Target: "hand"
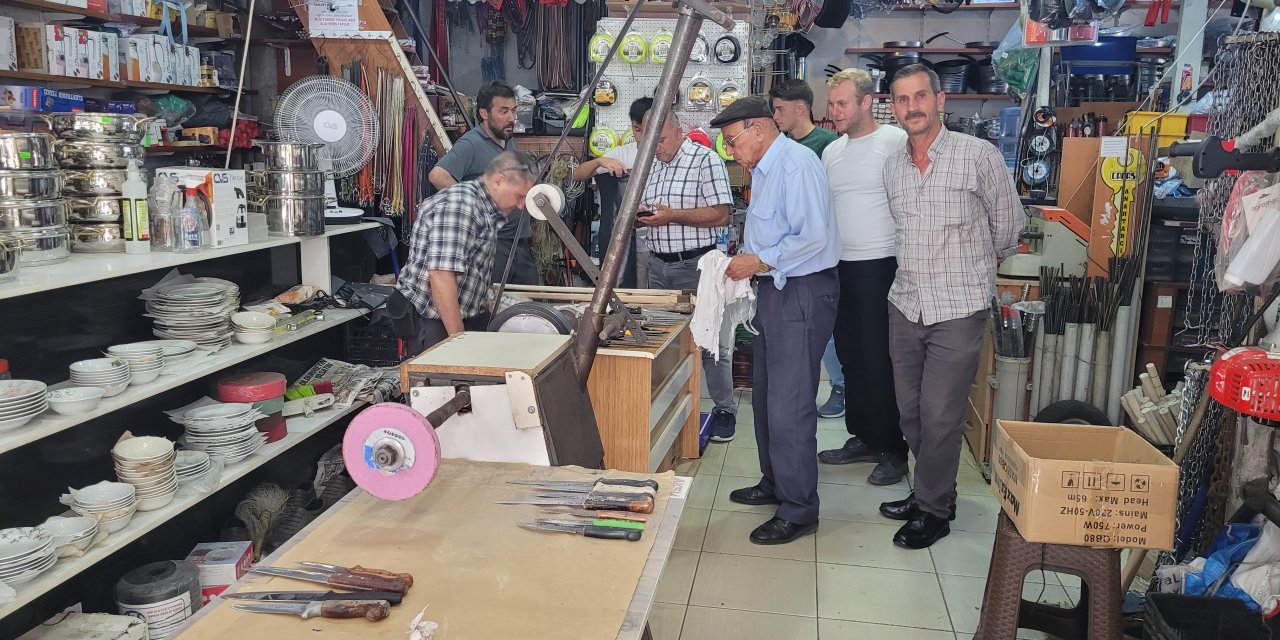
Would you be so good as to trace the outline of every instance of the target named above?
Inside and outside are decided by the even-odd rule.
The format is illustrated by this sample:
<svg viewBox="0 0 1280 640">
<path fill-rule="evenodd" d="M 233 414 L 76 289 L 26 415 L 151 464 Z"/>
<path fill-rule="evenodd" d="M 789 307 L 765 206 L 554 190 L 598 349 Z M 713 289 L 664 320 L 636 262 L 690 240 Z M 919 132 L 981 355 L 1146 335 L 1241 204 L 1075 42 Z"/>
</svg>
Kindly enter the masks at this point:
<svg viewBox="0 0 1280 640">
<path fill-rule="evenodd" d="M 733 280 L 737 281 L 749 278 L 757 273 L 761 263 L 760 259 L 755 254 L 740 254 L 732 258 L 726 270 L 726 275 Z"/>
<path fill-rule="evenodd" d="M 613 158 L 602 157 L 597 159 L 598 166 L 606 173 L 621 177 L 627 174 L 628 170 L 624 164 Z"/>
<path fill-rule="evenodd" d="M 675 222 L 675 215 L 673 210 L 665 204 L 657 204 L 652 209 L 650 215 L 637 217 L 638 224 L 651 227 L 658 227 L 667 225 Z"/>
</svg>

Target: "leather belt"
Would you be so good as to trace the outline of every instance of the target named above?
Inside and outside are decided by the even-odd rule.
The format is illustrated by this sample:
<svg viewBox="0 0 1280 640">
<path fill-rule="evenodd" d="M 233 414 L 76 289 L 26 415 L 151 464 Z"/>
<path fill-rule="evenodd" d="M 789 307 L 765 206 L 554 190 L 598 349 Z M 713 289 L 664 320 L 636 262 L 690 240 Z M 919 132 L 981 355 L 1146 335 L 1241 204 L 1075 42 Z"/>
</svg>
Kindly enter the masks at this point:
<svg viewBox="0 0 1280 640">
<path fill-rule="evenodd" d="M 671 263 L 694 259 L 699 257 L 715 249 L 716 245 L 711 245 L 695 249 L 671 253 L 666 253 L 652 252 L 651 255 L 666 263 Z"/>
</svg>

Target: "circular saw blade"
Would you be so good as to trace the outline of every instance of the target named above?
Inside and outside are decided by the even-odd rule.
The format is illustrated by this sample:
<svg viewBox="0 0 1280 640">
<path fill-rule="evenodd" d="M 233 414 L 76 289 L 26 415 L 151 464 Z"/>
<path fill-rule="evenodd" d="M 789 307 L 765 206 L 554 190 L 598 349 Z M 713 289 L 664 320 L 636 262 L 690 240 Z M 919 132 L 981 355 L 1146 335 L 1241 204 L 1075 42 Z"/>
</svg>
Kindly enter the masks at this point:
<svg viewBox="0 0 1280 640">
<path fill-rule="evenodd" d="M 352 420 L 344 435 L 342 450 L 347 470 L 357 485 L 375 497 L 386 500 L 402 500 L 415 496 L 426 488 L 435 477 L 440 463 L 440 444 L 434 428 L 421 414 L 409 407 L 398 403 L 380 403 L 364 410 Z"/>
</svg>

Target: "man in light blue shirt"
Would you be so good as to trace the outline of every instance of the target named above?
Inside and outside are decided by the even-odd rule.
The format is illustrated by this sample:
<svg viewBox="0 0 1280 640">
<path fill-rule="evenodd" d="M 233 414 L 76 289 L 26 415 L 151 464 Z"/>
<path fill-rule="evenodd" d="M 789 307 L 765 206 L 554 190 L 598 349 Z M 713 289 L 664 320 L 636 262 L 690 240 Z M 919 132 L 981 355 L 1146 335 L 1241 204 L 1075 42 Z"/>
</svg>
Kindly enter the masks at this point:
<svg viewBox="0 0 1280 640">
<path fill-rule="evenodd" d="M 752 173 L 752 193 L 745 226 L 743 252 L 732 259 L 725 273 L 734 280 L 757 278 L 757 312 L 752 323 L 760 332 L 753 342 L 753 408 L 762 479 L 757 485 L 731 491 L 730 500 L 747 505 L 778 504 L 775 516 L 752 532 L 749 540 L 757 544 L 783 544 L 817 531 L 819 509 L 816 451 L 817 410 L 814 402 L 819 378 L 819 362 L 834 326 L 839 290 L 836 268 L 841 250 L 827 180 L 821 161 L 810 149 L 781 135 L 763 98 L 748 97 L 735 102 L 709 123 L 723 134 L 727 150 Z"/>
</svg>

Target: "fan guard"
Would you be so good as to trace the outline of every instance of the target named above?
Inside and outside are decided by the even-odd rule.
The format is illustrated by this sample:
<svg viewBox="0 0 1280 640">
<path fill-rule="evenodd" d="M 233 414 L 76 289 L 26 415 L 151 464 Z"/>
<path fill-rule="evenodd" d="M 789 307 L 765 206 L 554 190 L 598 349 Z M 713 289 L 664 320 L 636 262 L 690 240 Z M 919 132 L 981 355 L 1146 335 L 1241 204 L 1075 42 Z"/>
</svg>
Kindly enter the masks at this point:
<svg viewBox="0 0 1280 640">
<path fill-rule="evenodd" d="M 342 178 L 358 172 L 372 159 L 379 136 L 379 125 L 374 104 L 355 84 L 334 76 L 314 75 L 302 79 L 287 88 L 279 97 L 275 113 L 275 126 L 280 140 L 288 142 L 320 143 L 324 145 L 319 151 L 320 158 L 328 160 L 335 178 Z"/>
</svg>

